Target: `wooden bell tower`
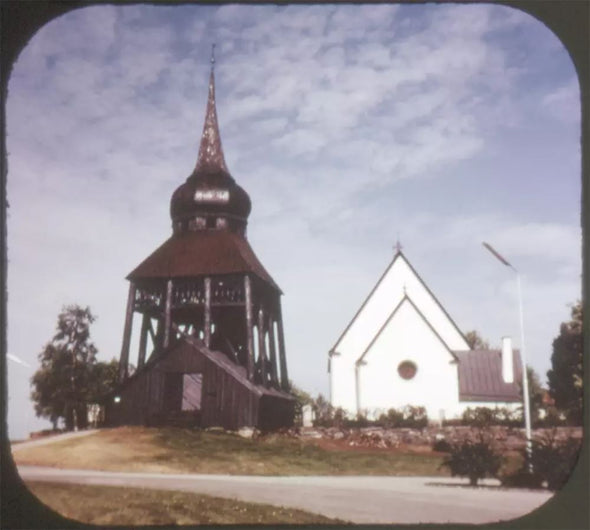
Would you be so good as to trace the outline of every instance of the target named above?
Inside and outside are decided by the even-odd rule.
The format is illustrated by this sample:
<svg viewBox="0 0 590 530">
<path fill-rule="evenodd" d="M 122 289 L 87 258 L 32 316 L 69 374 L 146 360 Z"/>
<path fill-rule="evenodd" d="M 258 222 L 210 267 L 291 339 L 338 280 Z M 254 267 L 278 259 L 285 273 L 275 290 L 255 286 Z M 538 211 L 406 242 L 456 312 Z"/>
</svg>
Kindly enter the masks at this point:
<svg viewBox="0 0 590 530">
<path fill-rule="evenodd" d="M 172 194 L 170 209 L 173 234 L 126 277 L 130 282 L 120 362 L 119 378 L 122 383 L 127 379 L 133 319 L 134 314 L 141 314 L 141 328 L 139 332 L 138 371 L 147 363 L 161 356 L 183 336 L 201 340 L 205 348 L 222 353 L 235 365 L 244 369 L 249 382 L 269 389 L 288 391 L 289 387 L 281 307 L 281 291 L 255 255 L 246 238 L 246 227 L 251 208 L 250 198 L 229 173 L 224 159 L 217 118 L 215 97 L 214 58 L 212 54 L 207 107 L 196 167 L 187 179 Z"/>
</svg>

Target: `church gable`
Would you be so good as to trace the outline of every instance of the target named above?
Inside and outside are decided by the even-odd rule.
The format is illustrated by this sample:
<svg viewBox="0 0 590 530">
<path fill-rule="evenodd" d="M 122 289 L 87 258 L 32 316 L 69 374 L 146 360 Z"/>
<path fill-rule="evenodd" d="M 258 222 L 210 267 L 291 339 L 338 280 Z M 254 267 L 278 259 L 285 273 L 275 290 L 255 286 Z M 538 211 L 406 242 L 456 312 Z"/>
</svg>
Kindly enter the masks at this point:
<svg viewBox="0 0 590 530">
<path fill-rule="evenodd" d="M 400 303 L 405 295 L 409 295 L 424 317 L 436 331 L 449 349 L 454 350 L 470 349 L 467 343 L 457 326 L 402 253 L 398 251 L 393 260 L 342 334 L 332 349 L 330 353 L 346 356 L 357 356 L 366 349 L 390 315 L 392 310 Z"/>
<path fill-rule="evenodd" d="M 398 408 L 406 405 L 423 406 L 427 409 L 429 417 L 437 417 L 442 409 L 456 408 L 458 400 L 458 383 L 456 357 L 411 299 L 405 295 L 357 362 L 358 410 L 376 411 L 383 410 L 393 407 Z"/>
</svg>

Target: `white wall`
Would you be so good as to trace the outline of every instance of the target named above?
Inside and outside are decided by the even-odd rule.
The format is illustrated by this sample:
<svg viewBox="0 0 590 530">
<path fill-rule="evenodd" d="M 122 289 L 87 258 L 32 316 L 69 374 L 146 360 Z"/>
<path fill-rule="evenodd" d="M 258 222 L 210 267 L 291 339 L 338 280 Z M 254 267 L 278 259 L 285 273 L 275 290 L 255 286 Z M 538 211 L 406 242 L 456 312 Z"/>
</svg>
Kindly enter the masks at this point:
<svg viewBox="0 0 590 530">
<path fill-rule="evenodd" d="M 406 300 L 369 350 L 363 360 L 367 363 L 360 367 L 359 377 L 361 409 L 378 409 L 401 408 L 408 404 L 425 407 L 430 419 L 435 420 L 439 419 L 440 411 L 444 410 L 447 417 L 454 415 L 458 407 L 458 383 L 457 366 L 452 355 L 416 310 L 410 302 Z M 399 363 L 408 360 L 416 364 L 417 370 L 415 377 L 409 380 L 403 379 L 398 372 Z"/>
</svg>

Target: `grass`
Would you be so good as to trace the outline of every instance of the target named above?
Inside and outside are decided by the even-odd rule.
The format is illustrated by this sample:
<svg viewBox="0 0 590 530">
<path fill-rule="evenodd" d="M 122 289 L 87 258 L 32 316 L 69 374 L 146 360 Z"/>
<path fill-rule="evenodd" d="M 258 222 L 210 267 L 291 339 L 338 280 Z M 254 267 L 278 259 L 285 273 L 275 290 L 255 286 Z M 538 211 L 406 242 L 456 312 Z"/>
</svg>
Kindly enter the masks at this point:
<svg viewBox="0 0 590 530">
<path fill-rule="evenodd" d="M 13 454 L 16 464 L 100 470 L 175 473 L 195 473 L 249 475 L 338 475 L 449 476 L 448 470 L 440 467 L 443 457 L 435 453 L 406 453 L 390 451 L 331 449 L 324 449 L 313 442 L 273 435 L 257 439 L 245 439 L 230 433 L 171 428 L 122 427 L 115 429 L 107 429 L 91 435 L 40 446 L 20 449 Z"/>
<path fill-rule="evenodd" d="M 254 524 L 258 523 L 271 524 L 341 524 L 345 521 L 329 518 L 308 512 L 263 504 L 251 503 L 191 493 L 120 487 L 63 484 L 27 481 L 27 486 L 36 497 L 53 510 L 66 517 L 85 523 L 99 525 L 183 525 L 206 524 Z"/>
</svg>

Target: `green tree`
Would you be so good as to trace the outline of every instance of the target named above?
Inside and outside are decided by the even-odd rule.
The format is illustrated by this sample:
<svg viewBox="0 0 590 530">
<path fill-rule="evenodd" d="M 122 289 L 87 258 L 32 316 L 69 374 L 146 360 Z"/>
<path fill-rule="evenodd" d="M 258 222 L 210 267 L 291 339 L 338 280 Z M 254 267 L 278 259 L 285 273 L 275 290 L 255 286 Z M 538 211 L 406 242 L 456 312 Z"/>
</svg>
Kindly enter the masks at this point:
<svg viewBox="0 0 590 530">
<path fill-rule="evenodd" d="M 67 430 L 86 427 L 86 404 L 89 398 L 93 379 L 92 368 L 96 361 L 96 348 L 90 340 L 90 325 L 96 320 L 89 307 L 83 308 L 77 305 L 72 305 L 63 308 L 58 317 L 57 332 L 39 355 L 40 367 L 31 379 L 32 390 L 31 397 L 34 403 L 37 416 L 48 417 L 55 428 L 59 419 L 64 418 Z"/>
<path fill-rule="evenodd" d="M 540 381 L 539 375 L 534 370 L 531 366 L 527 366 L 528 387 L 529 391 L 529 398 L 531 421 L 534 425 L 539 419 L 539 414 L 540 410 L 543 406 L 543 398 L 545 391 Z M 522 380 L 518 381 L 521 398 L 523 394 L 522 385 Z"/>
<path fill-rule="evenodd" d="M 464 336 L 471 350 L 475 350 L 484 349 L 489 349 L 489 345 L 488 341 L 484 340 L 479 334 L 476 330 L 471 330 L 466 332 Z"/>
<path fill-rule="evenodd" d="M 107 394 L 111 393 L 118 386 L 118 377 L 119 363 L 117 359 L 113 358 L 110 362 L 100 362 L 90 365 L 90 371 L 88 391 L 87 397 L 89 401 L 96 402 L 100 401 Z"/>
<path fill-rule="evenodd" d="M 560 325 L 560 334 L 553 340 L 553 353 L 551 359 L 552 367 L 547 373 L 549 392 L 555 403 L 556 407 L 566 412 L 569 421 L 576 424 L 582 424 L 582 403 L 583 395 L 582 391 L 583 379 L 582 363 L 583 347 L 583 334 L 582 327 L 583 313 L 582 302 L 578 302 L 571 307 L 571 320 Z"/>
</svg>

